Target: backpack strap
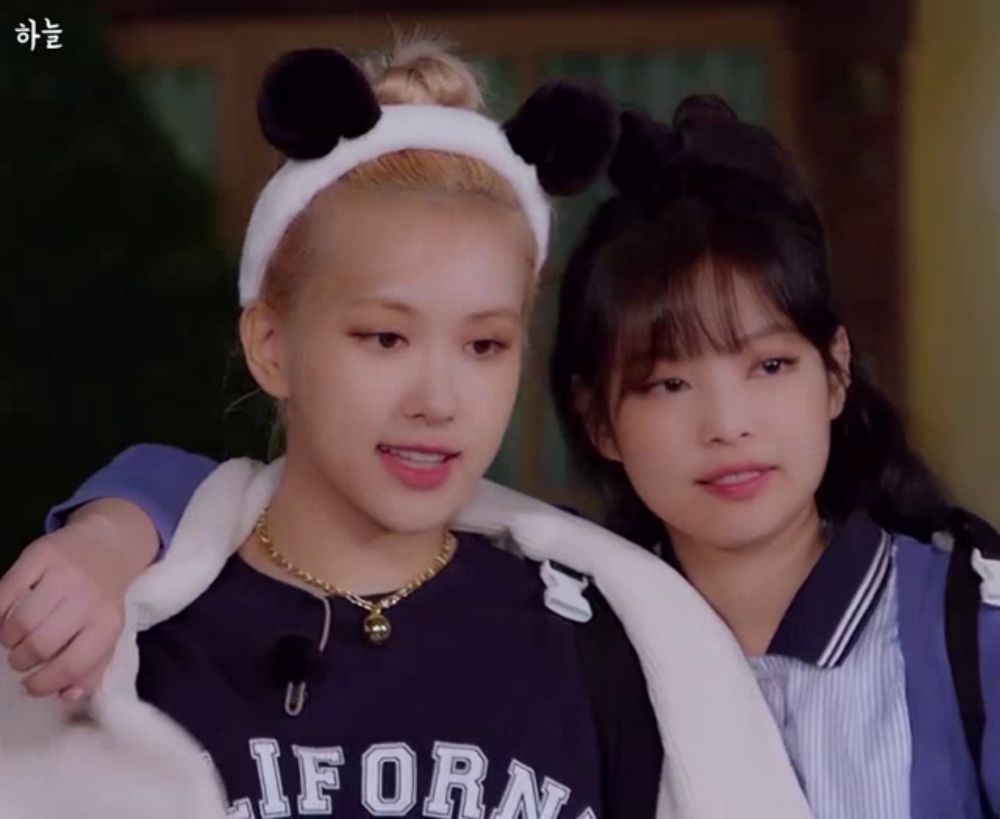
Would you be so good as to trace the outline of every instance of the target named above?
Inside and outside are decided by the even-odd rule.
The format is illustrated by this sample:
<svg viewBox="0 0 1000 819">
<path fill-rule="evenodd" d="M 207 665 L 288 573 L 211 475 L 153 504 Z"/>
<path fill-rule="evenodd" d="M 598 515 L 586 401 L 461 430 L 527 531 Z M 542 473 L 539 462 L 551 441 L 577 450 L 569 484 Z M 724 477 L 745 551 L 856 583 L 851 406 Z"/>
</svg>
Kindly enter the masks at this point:
<svg viewBox="0 0 1000 819">
<path fill-rule="evenodd" d="M 544 561 L 539 568 L 546 591 L 544 601 L 548 609 L 573 623 L 576 649 L 582 681 L 588 698 L 601 759 L 602 816 L 606 819 L 655 819 L 663 759 L 663 751 L 656 720 L 639 660 L 617 615 L 587 576 L 554 561 Z"/>
<path fill-rule="evenodd" d="M 620 696 L 619 668 L 616 663 L 609 662 L 609 648 L 621 639 L 622 628 L 616 616 L 602 596 L 591 593 L 589 597 L 593 608 L 593 618 L 576 629 L 576 646 L 581 668 L 590 699 L 599 737 L 613 737 L 617 732 L 618 716 L 618 704 Z"/>
<path fill-rule="evenodd" d="M 608 819 L 655 819 L 663 760 L 663 750 L 656 719 L 638 659 L 615 612 L 599 592 L 592 586 L 586 592 L 594 613 L 590 621 L 576 625 L 576 643 L 582 678 L 588 692 L 602 763 L 603 818 Z"/>
<path fill-rule="evenodd" d="M 1000 537 L 988 524 L 963 509 L 954 509 L 948 516 L 953 542 L 947 575 L 945 599 L 945 632 L 948 657 L 959 706 L 965 738 L 974 766 L 984 819 L 1000 819 L 990 804 L 983 778 L 983 741 L 986 716 L 982 688 L 979 645 L 979 620 L 981 600 L 980 579 L 973 566 L 972 557 L 975 548 L 984 553 L 995 550 Z"/>
</svg>

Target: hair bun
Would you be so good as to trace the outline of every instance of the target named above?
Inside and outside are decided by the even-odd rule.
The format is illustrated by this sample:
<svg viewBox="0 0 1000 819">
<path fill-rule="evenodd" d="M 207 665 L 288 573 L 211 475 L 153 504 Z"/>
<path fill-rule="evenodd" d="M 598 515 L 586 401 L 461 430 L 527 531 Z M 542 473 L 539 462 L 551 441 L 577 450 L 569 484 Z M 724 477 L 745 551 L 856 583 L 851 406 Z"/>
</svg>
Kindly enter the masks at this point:
<svg viewBox="0 0 1000 819">
<path fill-rule="evenodd" d="M 800 199 L 803 194 L 800 180 L 790 156 L 777 139 L 768 129 L 740 120 L 733 109 L 718 96 L 695 96 L 680 102 L 673 121 L 682 141 L 682 162 L 724 168 L 744 174 L 794 200 Z"/>
<path fill-rule="evenodd" d="M 681 135 L 664 123 L 655 120 L 642 110 L 624 110 L 620 116 L 620 135 L 609 167 L 608 176 L 613 186 L 621 192 L 632 195 L 654 195 L 672 182 L 670 168 L 681 148 Z"/>
<path fill-rule="evenodd" d="M 610 179 L 617 189 L 627 195 L 675 196 L 684 193 L 693 174 L 700 174 L 703 168 L 722 170 L 767 186 L 787 199 L 798 202 L 804 199 L 802 184 L 790 157 L 771 132 L 764 128 L 740 120 L 731 106 L 717 96 L 697 95 L 684 99 L 675 110 L 672 127 L 652 119 L 643 112 L 627 111 L 622 114 L 620 140 L 610 168 Z"/>
<path fill-rule="evenodd" d="M 365 63 L 365 68 L 379 102 L 386 105 L 397 104 L 430 104 L 480 111 L 484 106 L 483 97 L 477 77 L 471 67 L 455 54 L 453 42 L 441 37 L 400 39 L 391 50 L 370 56 Z"/>
<path fill-rule="evenodd" d="M 729 124 L 738 122 L 738 116 L 732 107 L 719 96 L 702 94 L 689 96 L 680 102 L 675 111 L 673 119 L 673 127 L 678 130 L 705 124 Z"/>
</svg>

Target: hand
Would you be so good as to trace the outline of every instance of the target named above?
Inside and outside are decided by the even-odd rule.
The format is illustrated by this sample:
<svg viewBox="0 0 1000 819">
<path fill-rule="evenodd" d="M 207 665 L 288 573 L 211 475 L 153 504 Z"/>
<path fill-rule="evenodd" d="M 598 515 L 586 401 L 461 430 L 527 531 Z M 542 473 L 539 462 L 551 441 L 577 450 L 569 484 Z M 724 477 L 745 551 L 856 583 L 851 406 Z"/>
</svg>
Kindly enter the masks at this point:
<svg viewBox="0 0 1000 819">
<path fill-rule="evenodd" d="M 77 510 L 63 529 L 41 537 L 26 548 L 12 568 L 0 581 L 0 645 L 10 650 L 8 661 L 13 670 L 28 674 L 22 683 L 27 694 L 40 697 L 58 693 L 65 702 L 77 702 L 93 693 L 109 663 L 123 627 L 125 595 L 131 582 L 155 559 L 159 539 L 152 521 L 135 505 L 119 499 L 101 499 Z"/>
</svg>

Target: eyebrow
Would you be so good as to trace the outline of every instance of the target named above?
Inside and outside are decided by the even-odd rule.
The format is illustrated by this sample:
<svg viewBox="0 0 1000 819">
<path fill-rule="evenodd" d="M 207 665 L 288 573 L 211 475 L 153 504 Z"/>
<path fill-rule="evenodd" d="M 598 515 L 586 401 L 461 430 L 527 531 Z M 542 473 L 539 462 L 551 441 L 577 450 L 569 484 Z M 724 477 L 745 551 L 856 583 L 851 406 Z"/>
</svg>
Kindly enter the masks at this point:
<svg viewBox="0 0 1000 819">
<path fill-rule="evenodd" d="M 351 301 L 352 306 L 381 308 L 408 315 L 414 315 L 417 311 L 411 306 L 403 302 L 389 299 L 371 298 L 362 298 Z M 511 308 L 496 308 L 474 313 L 465 318 L 469 321 L 481 321 L 493 318 L 508 318 L 517 322 L 521 322 L 521 313 Z"/>
<path fill-rule="evenodd" d="M 406 303 L 397 301 L 375 298 L 363 298 L 352 300 L 351 305 L 361 307 L 376 307 L 402 313 L 407 315 L 411 315 L 415 313 L 414 309 Z"/>
<path fill-rule="evenodd" d="M 494 318 L 507 318 L 516 322 L 520 322 L 522 318 L 522 314 L 518 311 L 510 308 L 498 308 L 484 311 L 469 315 L 467 319 L 473 321 L 479 321 Z"/>
<path fill-rule="evenodd" d="M 742 348 L 748 345 L 749 343 L 762 338 L 778 335 L 790 334 L 795 332 L 794 328 L 778 323 L 773 323 L 756 331 L 739 337 L 735 339 L 737 346 Z"/>
</svg>

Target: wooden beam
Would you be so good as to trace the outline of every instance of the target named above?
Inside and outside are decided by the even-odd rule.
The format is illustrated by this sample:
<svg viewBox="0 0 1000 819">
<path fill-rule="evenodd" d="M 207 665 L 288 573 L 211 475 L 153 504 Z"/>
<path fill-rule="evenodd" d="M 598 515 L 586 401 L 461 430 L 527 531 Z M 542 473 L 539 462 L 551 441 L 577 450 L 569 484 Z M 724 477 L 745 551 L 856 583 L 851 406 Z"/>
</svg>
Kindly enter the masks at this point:
<svg viewBox="0 0 1000 819">
<path fill-rule="evenodd" d="M 878 382 L 897 399 L 905 396 L 902 319 L 905 274 L 902 263 L 901 113 L 904 93 L 903 55 L 911 33 L 911 0 L 886 0 L 877 4 L 856 0 L 811 0 L 803 4 L 792 22 L 798 65 L 795 96 L 799 147 L 812 188 L 825 218 L 831 247 L 834 288 L 859 347 L 874 366 Z"/>
<path fill-rule="evenodd" d="M 728 7 L 711 10 L 687 8 L 662 9 L 636 8 L 610 12 L 579 10 L 561 12 L 436 14 L 350 17 L 344 15 L 136 20 L 114 24 L 109 35 L 119 61 L 133 70 L 194 65 L 211 72 L 217 101 L 216 187 L 219 197 L 219 226 L 229 248 L 237 250 L 254 196 L 273 170 L 275 155 L 257 134 L 254 109 L 255 93 L 265 68 L 281 53 L 300 46 L 335 43 L 348 50 L 364 51 L 385 44 L 395 30 L 441 31 L 456 39 L 468 53 L 511 57 L 523 95 L 535 81 L 541 57 L 550 53 L 592 51 L 647 52 L 689 49 L 754 48 L 770 56 L 774 92 L 771 114 L 781 137 L 795 143 L 791 74 L 794 63 L 783 15 L 772 7 Z"/>
<path fill-rule="evenodd" d="M 98 10 L 114 21 L 131 21 L 175 19 L 200 19 L 216 17 L 237 18 L 268 16 L 323 16 L 334 15 L 355 17 L 390 14 L 459 14 L 522 13 L 540 11 L 562 12 L 593 9 L 613 13 L 633 9 L 677 10 L 682 9 L 714 10 L 721 7 L 758 7 L 764 4 L 757 0 L 629 0 L 622 2 L 615 0 L 98 0 Z M 795 0 L 785 0 L 791 5 L 796 5 Z"/>
<path fill-rule="evenodd" d="M 116 23 L 111 30 L 116 52 L 128 63 L 202 64 L 213 61 L 220 52 L 235 47 L 253 52 L 265 63 L 287 50 L 307 45 L 334 44 L 347 50 L 371 48 L 385 43 L 395 30 L 443 31 L 458 41 L 465 50 L 481 54 L 532 55 L 568 49 L 583 51 L 761 47 L 778 49 L 788 43 L 783 17 L 769 7 L 709 9 L 626 9 L 611 13 L 592 10 L 579 11 L 471 14 L 409 14 L 350 16 L 327 15 L 308 17 L 202 18 Z"/>
</svg>

